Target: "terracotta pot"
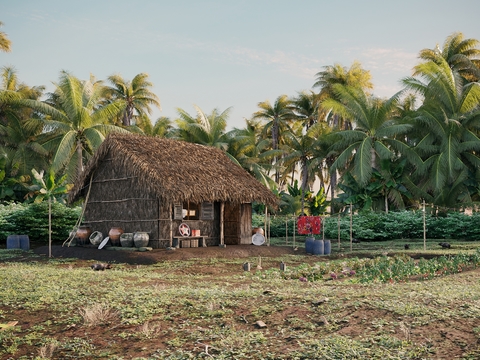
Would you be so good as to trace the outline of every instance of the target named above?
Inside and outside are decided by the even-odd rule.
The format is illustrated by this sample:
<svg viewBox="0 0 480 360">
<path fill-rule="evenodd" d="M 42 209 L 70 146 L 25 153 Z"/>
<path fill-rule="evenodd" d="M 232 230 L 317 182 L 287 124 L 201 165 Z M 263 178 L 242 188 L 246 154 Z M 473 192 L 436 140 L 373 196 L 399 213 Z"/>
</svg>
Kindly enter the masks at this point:
<svg viewBox="0 0 480 360">
<path fill-rule="evenodd" d="M 77 245 L 84 245 L 88 243 L 89 243 L 89 238 L 92 233 L 92 229 L 88 226 L 81 226 L 76 230 Z"/>
<path fill-rule="evenodd" d="M 110 230 L 108 235 L 112 246 L 120 246 L 120 237 L 124 232 L 124 230 L 122 228 L 118 227 L 112 227 Z"/>
<path fill-rule="evenodd" d="M 253 227 L 252 234 L 253 235 L 254 235 L 258 232 L 262 235 L 264 235 L 264 230 L 262 228 L 258 227 L 254 228 Z"/>
</svg>

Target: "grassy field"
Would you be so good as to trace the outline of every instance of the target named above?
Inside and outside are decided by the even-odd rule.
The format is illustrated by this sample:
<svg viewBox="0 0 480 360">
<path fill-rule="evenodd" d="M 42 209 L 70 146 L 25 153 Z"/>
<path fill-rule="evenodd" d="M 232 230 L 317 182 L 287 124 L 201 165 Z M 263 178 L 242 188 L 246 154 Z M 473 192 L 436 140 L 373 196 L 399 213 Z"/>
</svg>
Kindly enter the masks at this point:
<svg viewBox="0 0 480 360">
<path fill-rule="evenodd" d="M 340 250 L 332 243 L 332 257 L 318 257 L 305 255 L 300 241 L 298 254 L 273 258 L 195 259 L 184 261 L 163 261 L 147 266 L 117 264 L 109 270 L 94 272 L 89 266 L 93 261 L 73 259 L 49 259 L 30 253 L 0 249 L 0 359 L 9 359 L 338 359 L 480 359 L 480 287 L 478 261 L 480 257 L 479 244 L 475 242 L 452 242 L 452 250 L 442 250 L 435 240 L 430 240 L 425 253 L 422 241 L 409 241 L 410 249 L 404 250 L 405 240 L 394 242 L 353 244 L 353 253 L 348 242 L 342 242 Z M 251 271 L 243 271 L 244 262 L 251 263 Z M 272 244 L 283 244 L 283 239 L 273 239 Z M 279 271 L 280 262 L 286 264 L 286 271 Z"/>
</svg>

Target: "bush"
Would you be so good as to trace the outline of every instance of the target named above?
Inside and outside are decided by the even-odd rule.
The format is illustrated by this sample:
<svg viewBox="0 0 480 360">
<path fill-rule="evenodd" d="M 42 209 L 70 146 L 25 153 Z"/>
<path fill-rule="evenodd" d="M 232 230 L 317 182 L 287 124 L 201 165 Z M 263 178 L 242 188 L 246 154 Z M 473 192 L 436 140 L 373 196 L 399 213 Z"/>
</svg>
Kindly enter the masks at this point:
<svg viewBox="0 0 480 360">
<path fill-rule="evenodd" d="M 417 239 L 423 238 L 423 211 L 402 211 L 385 213 L 369 212 L 353 215 L 352 224 L 353 237 L 362 240 L 370 240 Z M 480 240 L 480 213 L 475 213 L 471 216 L 456 212 L 448 214 L 444 217 L 437 217 L 427 213 L 426 220 L 427 239 L 438 239 Z M 323 224 L 326 238 L 333 239 L 338 239 L 338 222 L 340 222 L 340 238 L 347 241 L 350 237 L 350 216 L 341 215 L 340 219 L 336 216 L 328 216 L 323 218 Z M 270 237 L 285 237 L 285 222 L 288 221 L 288 236 L 293 236 L 293 229 L 296 229 L 296 218 L 284 216 L 271 216 Z M 264 227 L 264 215 L 253 214 L 252 219 L 253 227 Z"/>
<path fill-rule="evenodd" d="M 45 202 L 37 204 L 13 204 L 0 207 L 0 241 L 6 241 L 7 235 L 16 234 L 28 235 L 30 240 L 34 242 L 48 243 L 48 203 Z M 68 238 L 70 232 L 75 225 L 81 212 L 81 207 L 71 208 L 58 203 L 52 203 L 52 241 L 62 241 Z"/>
</svg>

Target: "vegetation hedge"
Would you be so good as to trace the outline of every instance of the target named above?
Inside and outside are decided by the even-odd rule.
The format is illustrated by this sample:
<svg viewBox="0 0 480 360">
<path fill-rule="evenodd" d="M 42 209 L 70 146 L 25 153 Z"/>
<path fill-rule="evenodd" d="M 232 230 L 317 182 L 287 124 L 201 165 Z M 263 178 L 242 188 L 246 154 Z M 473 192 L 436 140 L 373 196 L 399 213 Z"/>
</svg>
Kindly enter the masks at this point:
<svg viewBox="0 0 480 360">
<path fill-rule="evenodd" d="M 16 234 L 29 236 L 30 241 L 48 243 L 48 203 L 43 202 L 36 204 L 16 204 L 0 205 L 0 241 L 6 242 L 8 235 Z M 52 241 L 62 241 L 68 238 L 70 232 L 75 225 L 81 213 L 81 207 L 70 208 L 59 203 L 52 203 Z"/>
<path fill-rule="evenodd" d="M 423 213 L 419 211 L 403 211 L 386 213 L 370 212 L 352 215 L 352 229 L 353 237 L 362 240 L 382 241 L 386 240 L 423 238 Z M 457 212 L 453 212 L 442 216 L 436 216 L 426 213 L 426 238 L 435 239 L 480 240 L 480 212 L 469 215 Z M 325 238 L 338 239 L 338 220 L 340 220 L 340 238 L 346 240 L 350 238 L 350 216 L 341 215 L 340 219 L 336 216 L 326 216 L 323 220 L 325 231 Z M 288 221 L 288 235 L 293 237 L 296 221 L 295 217 L 271 216 L 270 231 L 270 237 L 284 237 L 286 232 L 286 221 Z M 254 213 L 252 220 L 253 227 L 264 227 L 265 217 Z"/>
</svg>

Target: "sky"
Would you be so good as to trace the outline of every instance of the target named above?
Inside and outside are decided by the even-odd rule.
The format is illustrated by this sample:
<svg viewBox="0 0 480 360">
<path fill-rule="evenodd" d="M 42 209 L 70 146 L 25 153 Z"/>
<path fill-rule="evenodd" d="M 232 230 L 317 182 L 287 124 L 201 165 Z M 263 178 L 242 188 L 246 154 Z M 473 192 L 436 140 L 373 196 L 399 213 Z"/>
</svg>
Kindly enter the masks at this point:
<svg viewBox="0 0 480 360">
<path fill-rule="evenodd" d="M 476 0 L 334 0 L 138 0 L 134 1 L 116 0 L 0 0 L 0 21 L 4 24 L 1 29 L 12 42 L 12 53 L 0 53 L 0 66 L 14 66 L 20 81 L 30 86 L 44 85 L 47 91 L 52 91 L 61 71 L 65 70 L 86 81 L 92 73 L 97 79 L 106 80 L 109 75 L 119 74 L 128 81 L 140 73 L 147 73 L 153 85 L 152 91 L 160 98 L 161 110 L 155 109 L 152 114 L 153 122 L 162 115 L 176 120 L 180 108 L 195 116 L 194 104 L 208 114 L 217 109 L 221 112 L 231 107 L 227 128 L 245 128 L 245 122 L 258 108 L 258 103 L 269 100 L 272 104 L 279 95 L 296 96 L 300 91 L 320 90 L 313 87 L 317 73 L 334 64 L 349 67 L 358 60 L 364 69 L 371 72 L 375 96 L 390 97 L 402 88 L 400 80 L 411 75 L 413 66 L 419 62 L 418 55 L 420 50 L 442 45 L 447 37 L 455 32 L 462 32 L 466 38 L 480 39 L 480 26 L 478 20 L 480 1 Z"/>
</svg>

